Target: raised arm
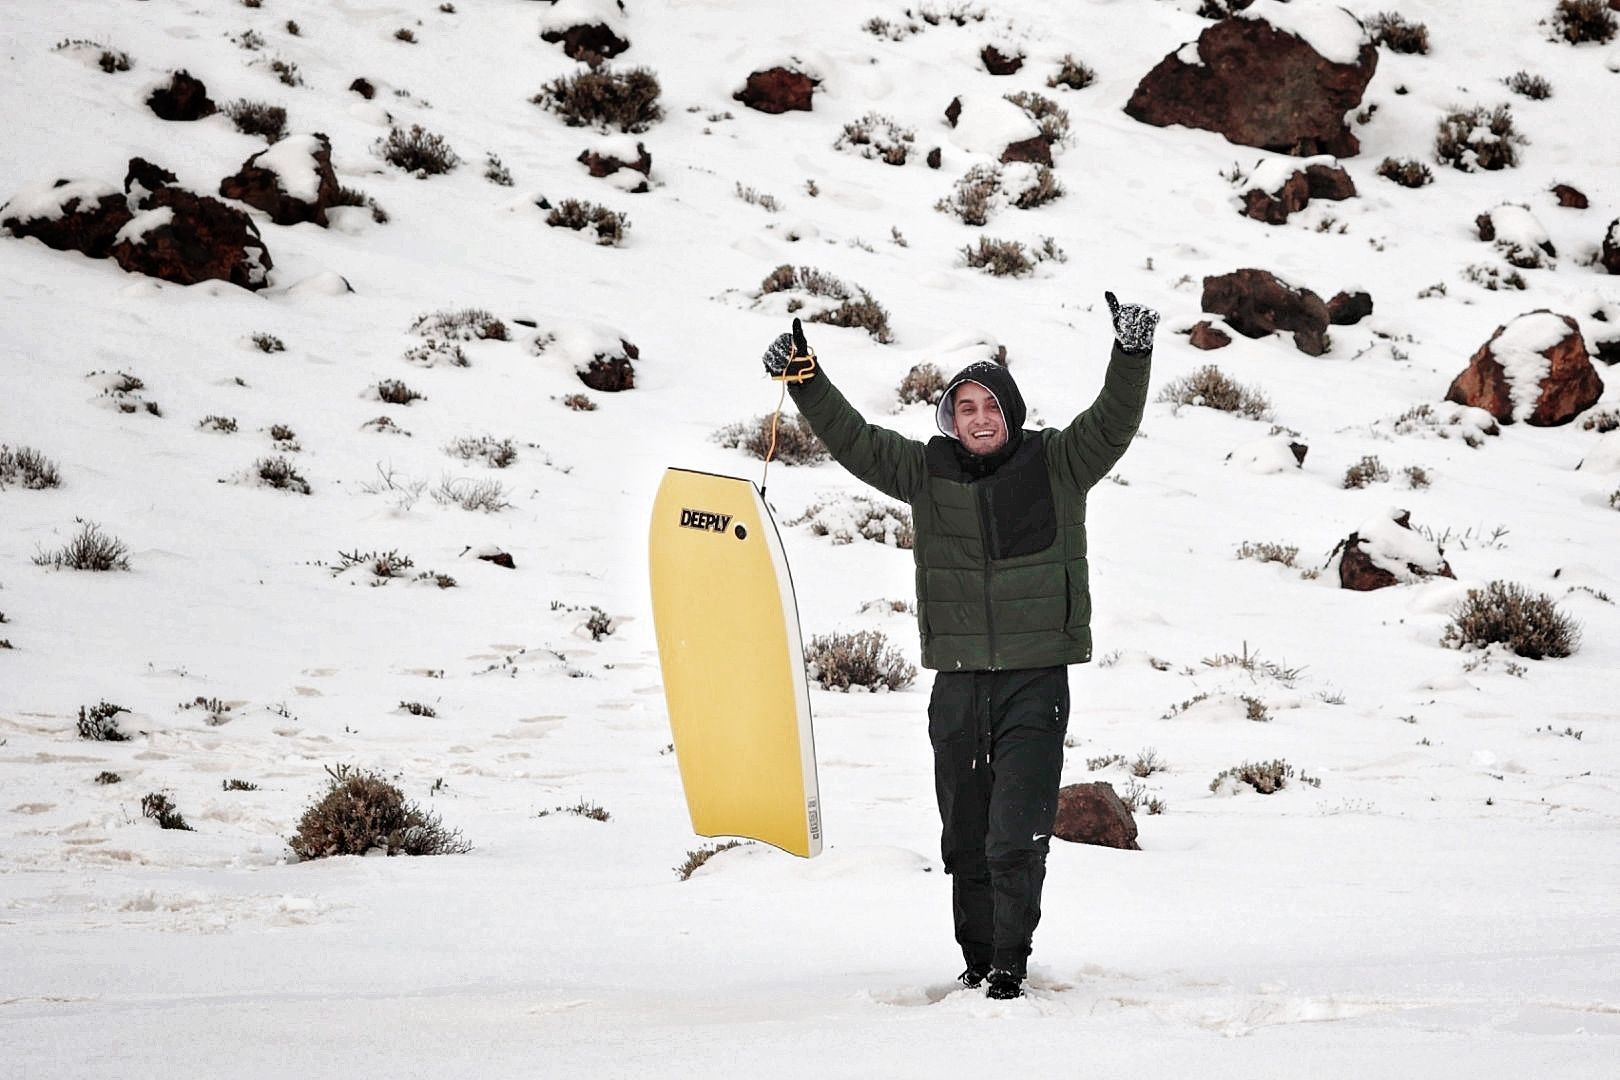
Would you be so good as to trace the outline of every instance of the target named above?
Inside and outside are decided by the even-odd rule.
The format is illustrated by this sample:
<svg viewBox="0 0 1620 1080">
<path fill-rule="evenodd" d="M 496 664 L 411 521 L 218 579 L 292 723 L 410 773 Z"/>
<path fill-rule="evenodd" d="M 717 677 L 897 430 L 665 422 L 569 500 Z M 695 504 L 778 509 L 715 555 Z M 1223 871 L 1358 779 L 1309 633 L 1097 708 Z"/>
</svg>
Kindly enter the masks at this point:
<svg viewBox="0 0 1620 1080">
<path fill-rule="evenodd" d="M 800 320 L 794 319 L 793 333 L 780 335 L 765 354 L 764 363 L 770 375 L 786 381 L 796 406 L 827 446 L 835 460 L 857 478 L 893 498 L 910 503 L 925 483 L 924 445 L 889 429 L 868 423 L 833 384 L 819 365 L 803 336 Z"/>
<path fill-rule="evenodd" d="M 1113 317 L 1116 336 L 1102 390 L 1091 406 L 1078 415 L 1048 446 L 1047 455 L 1056 465 L 1060 476 L 1078 490 L 1085 491 L 1102 479 L 1124 454 L 1140 424 L 1146 402 L 1153 335 L 1158 319 L 1157 313 L 1137 305 L 1119 305 L 1110 292 L 1107 297 Z"/>
</svg>

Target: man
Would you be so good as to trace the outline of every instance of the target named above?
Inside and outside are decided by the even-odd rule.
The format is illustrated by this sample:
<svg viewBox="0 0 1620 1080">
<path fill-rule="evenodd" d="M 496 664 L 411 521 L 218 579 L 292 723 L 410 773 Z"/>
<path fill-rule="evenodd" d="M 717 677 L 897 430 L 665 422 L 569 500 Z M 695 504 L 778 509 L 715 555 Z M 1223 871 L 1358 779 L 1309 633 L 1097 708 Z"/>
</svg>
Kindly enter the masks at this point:
<svg viewBox="0 0 1620 1080">
<path fill-rule="evenodd" d="M 925 444 L 866 422 L 818 367 L 798 320 L 768 348 L 763 361 L 771 376 L 788 382 L 795 403 L 837 461 L 858 478 L 912 508 L 922 663 L 936 672 L 928 711 L 945 870 L 952 877 L 955 932 L 967 966 L 959 981 L 999 999 L 1021 997 L 1033 932 L 1038 922 L 1047 848 L 1055 816 L 1069 706 L 1067 665 L 1089 661 L 1092 652 L 1085 526 L 1086 492 L 1112 469 L 1135 435 L 1145 406 L 1156 311 L 1117 302 L 1108 292 L 1116 338 L 1100 395 L 1065 429 L 1024 430 L 1025 403 L 1008 369 L 987 360 L 970 365 L 951 380 L 937 407 L 938 435 Z"/>
</svg>

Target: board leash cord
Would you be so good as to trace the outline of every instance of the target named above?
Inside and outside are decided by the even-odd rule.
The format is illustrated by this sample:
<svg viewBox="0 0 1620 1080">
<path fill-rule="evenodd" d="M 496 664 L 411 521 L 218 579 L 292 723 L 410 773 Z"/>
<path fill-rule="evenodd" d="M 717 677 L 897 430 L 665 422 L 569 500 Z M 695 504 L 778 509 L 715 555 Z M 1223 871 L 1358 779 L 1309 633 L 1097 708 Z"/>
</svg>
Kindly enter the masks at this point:
<svg viewBox="0 0 1620 1080">
<path fill-rule="evenodd" d="M 778 403 L 771 419 L 771 437 L 764 464 L 760 486 L 761 498 L 765 495 L 769 465 L 777 450 L 779 422 L 789 383 L 805 382 L 814 375 L 816 364 L 816 355 L 805 343 L 799 319 L 793 321 L 794 342 L 789 362 L 803 358 L 809 362 L 799 371 L 790 375 L 785 371 L 771 377 L 783 385 Z"/>
<path fill-rule="evenodd" d="M 783 380 L 779 400 L 771 419 L 771 434 L 770 443 L 765 457 L 760 486 L 761 497 L 763 498 L 766 488 L 769 465 L 774 456 L 777 447 L 778 429 L 779 421 L 787 390 L 787 381 Z"/>
</svg>

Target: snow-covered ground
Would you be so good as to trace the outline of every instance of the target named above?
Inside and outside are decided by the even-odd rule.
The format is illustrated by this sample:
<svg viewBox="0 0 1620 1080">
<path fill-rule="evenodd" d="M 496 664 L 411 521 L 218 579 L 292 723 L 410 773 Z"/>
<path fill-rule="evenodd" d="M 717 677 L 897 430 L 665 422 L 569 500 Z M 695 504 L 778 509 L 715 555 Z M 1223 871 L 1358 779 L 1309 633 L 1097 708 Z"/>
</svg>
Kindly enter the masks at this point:
<svg viewBox="0 0 1620 1080">
<path fill-rule="evenodd" d="M 1477 448 L 1393 423 L 1445 389 L 1497 327 L 1540 307 L 1575 317 L 1590 340 L 1620 319 L 1620 283 L 1593 262 L 1620 195 L 1619 47 L 1548 41 L 1552 4 L 1401 0 L 1400 13 L 1430 28 L 1429 56 L 1380 55 L 1350 201 L 1314 204 L 1276 228 L 1240 216 L 1232 176 L 1274 157 L 1203 131 L 1144 127 L 1121 110 L 1140 77 L 1206 27 L 1192 0 L 985 3 L 983 22 L 927 24 L 899 41 L 862 30 L 871 17 L 906 23 L 900 3 L 590 2 L 399 2 L 10 0 L 0 23 L 0 202 L 63 178 L 119 184 L 129 157 L 145 156 L 206 193 L 265 145 L 221 117 L 169 124 L 142 104 L 179 67 L 204 80 L 212 98 L 284 104 L 292 133 L 329 135 L 339 177 L 388 211 L 338 210 L 331 227 L 259 225 L 275 262 L 266 291 L 168 285 L 32 241 L 0 236 L 0 444 L 35 448 L 61 467 L 60 488 L 0 491 L 0 822 L 0 1074 L 11 1076 L 923 1076 L 973 1075 L 1614 1077 L 1620 1054 L 1620 513 L 1620 434 L 1512 424 Z M 956 970 L 924 720 L 928 677 L 893 695 L 812 693 L 828 849 L 809 862 L 754 844 L 722 852 L 683 882 L 673 870 L 695 848 L 669 743 L 646 587 L 646 514 L 668 464 L 758 477 L 760 463 L 711 436 L 776 406 L 757 357 L 788 317 L 759 284 L 779 264 L 814 267 L 864 287 L 888 310 L 895 340 L 811 324 L 823 366 L 870 419 L 926 438 L 933 409 L 895 402 L 912 364 L 958 367 L 1003 345 L 1037 423 L 1064 424 L 1098 389 L 1110 335 L 1103 290 L 1162 311 L 1154 390 L 1209 363 L 1263 393 L 1309 457 L 1280 471 L 1271 423 L 1161 402 L 1089 511 L 1097 662 L 1077 669 L 1065 781 L 1132 779 L 1087 761 L 1153 749 L 1169 767 L 1138 782 L 1165 812 L 1139 815 L 1142 851 L 1055 847 L 1027 999 L 1002 1004 L 951 988 Z M 652 190 L 638 195 L 587 174 L 579 152 L 626 142 L 564 123 L 528 101 L 548 79 L 579 70 L 539 29 L 606 17 L 661 82 L 664 119 L 636 138 L 653 154 Z M 286 839 L 337 763 L 382 771 L 475 845 L 462 857 L 290 861 Z M 1313 359 L 1282 335 L 1203 354 L 1187 345 L 1204 276 L 1256 266 L 1327 295 L 1364 287 L 1377 310 Z M 837 545 L 805 525 L 784 529 L 806 633 L 878 628 L 916 660 L 911 616 L 863 604 L 912 598 L 910 552 L 866 541 Z M 933 206 L 1022 119 L 996 106 L 1013 89 L 1051 95 L 1073 124 L 1055 164 L 1065 197 L 972 230 Z M 1441 647 L 1449 613 L 1468 590 L 1496 579 L 1549 594 L 1585 631 L 1574 657 L 1536 662 Z M 1359 594 L 1302 573 L 1397 507 L 1443 544 L 1455 576 Z M 1506 103 L 1527 139 L 1519 169 L 1465 175 L 1432 162 L 1434 124 L 1450 106 Z M 1482 289 L 1467 267 L 1510 269 L 1473 221 L 1504 203 L 1524 204 L 1560 254 L 1520 291 Z M 514 339 L 463 343 L 470 367 L 407 362 L 418 316 L 473 306 L 506 320 Z M 750 72 L 790 58 L 822 78 L 813 112 L 765 116 L 731 99 Z M 464 161 L 451 174 L 418 181 L 372 150 L 391 121 L 440 133 Z M 860 486 L 830 464 L 771 468 L 768 496 L 782 521 Z M 81 516 L 129 545 L 130 572 L 90 574 L 33 565 L 75 533 Z M 915 130 L 916 154 L 900 169 L 833 147 L 844 124 L 870 111 Z M 980 234 L 1063 248 L 1029 279 L 993 278 L 960 263 Z M 622 247 L 546 226 L 535 200 L 591 199 L 630 216 Z M 1280 757 L 1315 779 L 1267 796 L 1210 789 L 1225 768 Z M 633 391 L 586 391 L 574 367 L 622 337 L 639 348 Z M 249 482 L 277 424 L 292 428 L 308 497 Z M 394 550 L 458 587 L 332 572 L 341 555 Z M 444 482 L 500 481 L 508 509 L 470 513 L 430 495 Z M 124 744 L 77 739 L 80 706 L 123 704 Z M 501 471 L 445 453 L 452 439 L 512 439 L 518 460 Z M 1410 191 L 1373 174 L 1386 155 L 1431 161 L 1435 183 Z M 1066 52 L 1098 72 L 1084 91 L 1044 86 Z M 139 806 L 165 792 L 195 831 L 160 830 Z M 1028 57 L 1019 75 L 990 77 L 977 56 L 987 43 Z M 1522 68 L 1552 82 L 1544 102 L 1512 95 L 1501 81 Z M 1297 546 L 1296 567 L 1236 557 L 1244 543 Z M 1346 490 L 1346 468 L 1376 454 L 1392 479 Z M 109 75 L 71 38 L 127 52 L 133 69 Z M 425 399 L 394 407 L 376 399 L 378 380 L 401 379 Z M 142 380 L 134 413 L 102 393 L 123 372 Z M 1315 0 L 1293 2 L 1302 29 L 1339 26 Z M 1590 210 L 1561 209 L 1548 188 L 1562 181 L 1586 192 Z M 304 85 L 283 86 L 267 64 L 296 63 Z M 959 95 L 970 122 L 953 132 L 942 112 Z M 556 810 L 586 802 L 610 813 L 605 823 Z M 475 558 L 494 547 L 513 555 L 513 571 Z M 483 178 L 492 152 L 516 184 Z M 365 426 L 385 414 L 409 437 Z M 614 620 L 595 641 L 592 607 Z"/>
</svg>

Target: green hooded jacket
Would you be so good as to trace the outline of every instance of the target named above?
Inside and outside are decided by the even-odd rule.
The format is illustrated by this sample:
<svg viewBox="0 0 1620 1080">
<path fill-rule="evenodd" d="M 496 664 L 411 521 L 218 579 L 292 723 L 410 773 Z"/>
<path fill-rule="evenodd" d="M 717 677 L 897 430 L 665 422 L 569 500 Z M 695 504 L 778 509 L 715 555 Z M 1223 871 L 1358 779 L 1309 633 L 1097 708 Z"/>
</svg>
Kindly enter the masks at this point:
<svg viewBox="0 0 1620 1080">
<path fill-rule="evenodd" d="M 819 367 L 814 378 L 789 386 L 796 405 L 840 464 L 862 481 L 911 506 L 915 534 L 916 594 L 923 666 L 937 670 L 1013 670 L 1088 662 L 1091 656 L 1090 602 L 1085 524 L 1086 494 L 1122 457 L 1139 426 L 1146 400 L 1151 356 L 1127 354 L 1115 345 L 1099 397 L 1064 429 L 1019 430 L 1024 418 L 1023 402 L 1009 374 L 997 365 L 973 364 L 949 384 L 948 395 L 960 381 L 977 381 L 995 392 L 1010 430 L 1012 451 L 988 475 L 974 476 L 954 438 L 940 434 L 923 443 L 866 422 Z"/>
</svg>

